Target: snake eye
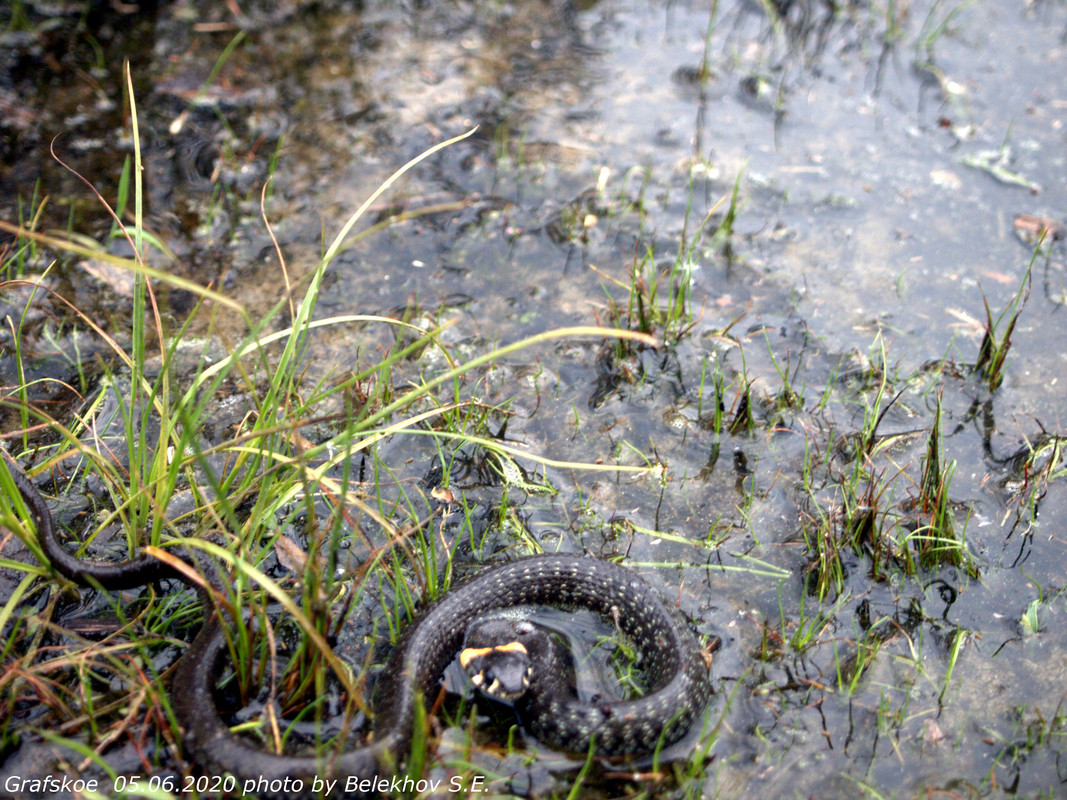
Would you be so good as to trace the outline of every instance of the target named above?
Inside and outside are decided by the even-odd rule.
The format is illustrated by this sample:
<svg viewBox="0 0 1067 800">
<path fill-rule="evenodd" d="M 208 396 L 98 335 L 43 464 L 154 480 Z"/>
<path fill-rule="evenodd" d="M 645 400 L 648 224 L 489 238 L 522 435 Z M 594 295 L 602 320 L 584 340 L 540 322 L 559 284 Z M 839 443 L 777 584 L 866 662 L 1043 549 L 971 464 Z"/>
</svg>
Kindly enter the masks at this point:
<svg viewBox="0 0 1067 800">
<path fill-rule="evenodd" d="M 535 628 L 532 622 L 523 620 L 516 623 L 515 628 L 516 633 L 520 635 L 528 635 L 534 632 Z"/>
</svg>

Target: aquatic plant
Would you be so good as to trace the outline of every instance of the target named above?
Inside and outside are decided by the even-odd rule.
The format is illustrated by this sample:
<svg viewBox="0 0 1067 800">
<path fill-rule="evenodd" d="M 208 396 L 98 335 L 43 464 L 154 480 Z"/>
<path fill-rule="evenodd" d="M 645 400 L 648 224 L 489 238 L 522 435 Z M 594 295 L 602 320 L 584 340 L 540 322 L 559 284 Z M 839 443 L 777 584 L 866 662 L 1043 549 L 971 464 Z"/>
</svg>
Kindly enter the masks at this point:
<svg viewBox="0 0 1067 800">
<path fill-rule="evenodd" d="M 986 317 L 984 333 L 973 369 L 983 377 L 990 392 L 996 391 L 1002 385 L 1007 357 L 1011 347 L 1011 336 L 1030 292 L 1033 260 L 1038 255 L 1040 243 L 1009 306 L 994 319 L 987 299 L 983 291 L 983 301 Z M 1005 328 L 1001 328 L 1004 318 L 1010 313 Z"/>
</svg>

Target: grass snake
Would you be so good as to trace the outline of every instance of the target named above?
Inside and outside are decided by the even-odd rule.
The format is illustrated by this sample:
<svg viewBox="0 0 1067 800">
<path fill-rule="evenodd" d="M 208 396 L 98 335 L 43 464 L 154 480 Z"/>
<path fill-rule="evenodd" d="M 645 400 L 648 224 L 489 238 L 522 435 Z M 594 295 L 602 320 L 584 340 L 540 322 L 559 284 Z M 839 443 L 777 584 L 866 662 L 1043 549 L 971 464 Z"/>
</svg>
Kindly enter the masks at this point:
<svg viewBox="0 0 1067 800">
<path fill-rule="evenodd" d="M 207 775 L 233 774 L 240 784 L 254 778 L 279 787 L 302 785 L 303 790 L 260 793 L 270 800 L 295 800 L 314 796 L 308 791 L 314 779 L 341 779 L 331 798 L 369 796 L 360 790 L 341 792 L 350 775 L 364 779 L 385 778 L 402 769 L 412 738 L 419 703 L 435 698 L 445 670 L 463 647 L 468 625 L 493 610 L 528 605 L 584 608 L 609 618 L 631 639 L 650 688 L 641 698 L 623 701 L 597 697 L 585 703 L 534 672 L 532 691 L 516 704 L 526 726 L 547 744 L 578 752 L 587 751 L 593 739 L 595 752 L 606 755 L 646 753 L 680 738 L 700 715 L 712 692 L 707 659 L 698 641 L 678 613 L 646 581 L 621 566 L 592 558 L 566 555 L 532 556 L 490 568 L 441 596 L 411 622 L 392 651 L 375 691 L 374 732 L 368 743 L 355 749 L 318 756 L 294 756 L 268 753 L 230 730 L 219 715 L 214 688 L 227 659 L 225 627 L 199 585 L 207 619 L 176 664 L 170 691 L 171 706 L 183 730 L 187 755 Z M 41 547 L 57 572 L 78 583 L 122 590 L 173 577 L 193 586 L 189 578 L 163 561 L 142 554 L 129 561 L 114 564 L 86 561 L 75 557 L 60 544 L 52 514 L 36 487 L 9 456 L 12 476 L 35 521 Z M 523 637 L 531 626 L 522 623 L 514 637 Z M 547 673 L 554 676 L 560 670 L 550 665 Z"/>
</svg>

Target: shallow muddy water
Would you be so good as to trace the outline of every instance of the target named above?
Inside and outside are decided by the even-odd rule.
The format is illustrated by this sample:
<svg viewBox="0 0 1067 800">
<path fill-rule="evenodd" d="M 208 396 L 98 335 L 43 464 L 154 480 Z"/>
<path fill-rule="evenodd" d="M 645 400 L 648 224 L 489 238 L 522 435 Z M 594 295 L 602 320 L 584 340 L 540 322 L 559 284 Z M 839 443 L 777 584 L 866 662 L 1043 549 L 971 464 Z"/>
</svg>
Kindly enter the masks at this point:
<svg viewBox="0 0 1067 800">
<path fill-rule="evenodd" d="M 703 763 L 631 779 L 603 768 L 583 778 L 582 796 L 747 797 L 1061 797 L 1067 795 L 1067 481 L 1064 455 L 1067 367 L 1067 3 L 1057 0 L 946 2 L 567 2 L 293 3 L 160 2 L 152 13 L 124 14 L 97 3 L 86 17 L 27 2 L 0 14 L 8 54 L 0 84 L 0 220 L 27 221 L 47 193 L 37 229 L 69 228 L 102 243 L 112 226 L 97 200 L 49 156 L 49 146 L 111 201 L 132 142 L 120 60 L 130 58 L 146 164 L 146 220 L 174 257 L 153 249 L 149 263 L 234 297 L 258 318 L 287 295 L 273 235 L 297 297 L 344 220 L 395 170 L 433 144 L 478 127 L 472 135 L 422 162 L 377 203 L 361 228 L 407 213 L 346 248 L 329 264 L 315 315 L 379 314 L 446 328 L 440 340 L 457 361 L 558 326 L 599 324 L 649 329 L 661 347 L 616 348 L 587 337 L 541 344 L 469 376 L 457 394 L 507 408 L 506 441 L 553 460 L 656 466 L 640 477 L 529 464 L 524 479 L 457 457 L 448 487 L 471 512 L 442 522 L 442 533 L 480 539 L 479 558 L 528 540 L 548 549 L 620 557 L 674 597 L 701 634 L 720 637 L 706 726 L 675 751 L 706 753 Z M 8 397 L 21 381 L 58 416 L 77 391 L 92 397 L 106 346 L 74 334 L 65 310 L 38 297 L 31 305 L 22 374 L 9 330 L 0 335 L 0 380 Z M 567 796 L 582 763 L 539 748 L 534 761 L 468 743 L 451 727 L 439 743 L 441 760 L 470 758 L 493 777 L 490 796 Z M 106 263 L 63 256 L 44 282 L 125 341 L 131 290 Z M 353 323 L 318 330 L 307 353 L 306 385 L 339 380 L 397 345 L 390 330 Z M 392 436 L 375 451 L 400 485 L 430 489 L 442 480 L 441 450 L 431 439 Z M 225 351 L 242 333 L 242 323 L 221 310 L 195 316 L 189 338 Z M 398 366 L 398 381 L 429 377 L 450 365 L 438 348 Z M 980 363 L 988 309 L 997 342 L 1011 334 L 1001 377 Z M 38 276 L 57 254 L 46 248 L 7 263 L 7 278 Z M 168 324 L 176 327 L 194 308 L 193 295 L 160 285 Z M 0 286 L 1 313 L 19 318 L 29 299 L 24 285 Z M 356 656 L 375 609 L 358 609 L 362 627 L 341 644 Z M 238 401 L 217 411 L 219 432 L 246 411 Z M 1 575 L 0 600 L 6 603 L 21 576 Z M 132 770 L 130 750 L 116 745 L 118 770 Z M 24 758 L 26 745 L 7 739 L 8 758 Z M 15 720 L 34 741 L 35 721 Z M 329 422 L 302 434 L 333 435 Z M 21 424 L 5 409 L 5 430 Z"/>
</svg>

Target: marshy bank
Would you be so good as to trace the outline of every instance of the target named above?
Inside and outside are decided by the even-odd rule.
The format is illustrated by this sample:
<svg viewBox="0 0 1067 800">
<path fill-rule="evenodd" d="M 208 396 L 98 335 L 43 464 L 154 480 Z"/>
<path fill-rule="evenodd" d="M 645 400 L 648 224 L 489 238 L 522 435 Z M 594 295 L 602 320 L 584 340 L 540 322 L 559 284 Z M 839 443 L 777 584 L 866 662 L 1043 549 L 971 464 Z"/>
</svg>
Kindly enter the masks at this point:
<svg viewBox="0 0 1067 800">
<path fill-rule="evenodd" d="M 0 13 L 5 55 L 0 67 L 0 217 L 6 224 L 0 259 L 0 425 L 7 448 L 32 470 L 61 524 L 98 556 L 126 554 L 143 526 L 154 543 L 208 539 L 228 553 L 242 603 L 259 609 L 293 666 L 271 665 L 266 641 L 251 641 L 227 692 L 248 705 L 232 718 L 267 746 L 323 747 L 358 726 L 364 666 L 385 649 L 410 611 L 483 563 L 543 549 L 622 560 L 673 598 L 708 644 L 719 637 L 706 722 L 664 759 L 625 768 L 548 751 L 511 729 L 512 719 L 453 697 L 440 709 L 417 765 L 427 779 L 484 776 L 490 796 L 1059 797 L 1067 781 L 1064 398 L 1064 223 L 1067 219 L 1067 3 L 1035 1 L 619 3 L 162 3 L 129 14 L 103 3 L 13 3 Z M 20 522 L 6 515 L 1 560 L 0 774 L 68 774 L 109 781 L 186 775 L 163 680 L 200 618 L 194 592 L 99 593 L 69 589 L 40 566 Z M 623 642 L 593 648 L 582 681 L 636 680 Z M 561 616 L 558 627 L 590 645 L 614 632 L 599 620 Z M 353 673 L 339 682 L 305 630 L 321 633 Z M 395 170 L 441 142 L 477 130 L 419 161 L 375 198 Z M 628 331 L 648 338 L 616 339 L 574 326 Z M 304 615 L 282 614 L 284 596 Z"/>
</svg>

